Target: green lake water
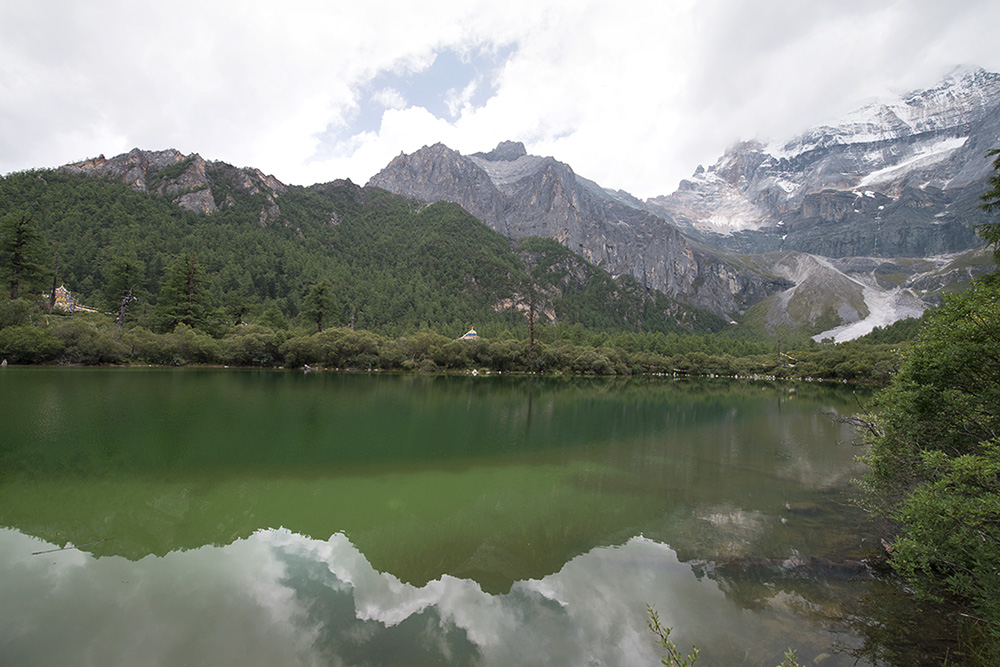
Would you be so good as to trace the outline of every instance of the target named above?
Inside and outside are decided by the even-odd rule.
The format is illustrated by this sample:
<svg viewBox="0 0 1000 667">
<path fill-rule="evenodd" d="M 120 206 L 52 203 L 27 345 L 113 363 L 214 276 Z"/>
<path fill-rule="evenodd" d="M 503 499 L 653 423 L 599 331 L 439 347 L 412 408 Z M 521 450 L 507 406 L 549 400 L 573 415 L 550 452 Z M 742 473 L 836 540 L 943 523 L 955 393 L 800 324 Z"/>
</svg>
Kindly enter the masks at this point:
<svg viewBox="0 0 1000 667">
<path fill-rule="evenodd" d="M 656 380 L 413 376 L 223 370 L 4 368 L 0 381 L 0 664 L 136 665 L 656 665 L 661 655 L 646 625 L 646 604 L 654 605 L 680 647 L 702 649 L 699 665 L 775 665 L 790 645 L 805 665 L 921 664 L 935 633 L 921 631 L 923 646 L 913 646 L 895 607 L 911 608 L 892 586 L 873 579 L 858 561 L 876 551 L 864 517 L 847 501 L 851 478 L 858 475 L 854 430 L 833 418 L 853 415 L 859 399 L 849 387 Z"/>
</svg>

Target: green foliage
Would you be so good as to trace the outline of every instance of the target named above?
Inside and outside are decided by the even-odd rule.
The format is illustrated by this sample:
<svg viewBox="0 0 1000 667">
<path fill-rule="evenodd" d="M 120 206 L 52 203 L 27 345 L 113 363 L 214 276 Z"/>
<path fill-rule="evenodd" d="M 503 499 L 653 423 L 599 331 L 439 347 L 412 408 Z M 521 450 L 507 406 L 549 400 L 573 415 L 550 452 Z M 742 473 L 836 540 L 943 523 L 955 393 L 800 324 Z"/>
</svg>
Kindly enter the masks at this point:
<svg viewBox="0 0 1000 667">
<path fill-rule="evenodd" d="M 217 314 L 209 302 L 209 282 L 200 263 L 193 254 L 185 254 L 170 267 L 167 277 L 160 291 L 160 318 L 163 329 L 170 331 L 181 324 L 191 327 L 205 329 L 214 324 Z"/>
<path fill-rule="evenodd" d="M 52 360 L 62 351 L 63 343 L 50 332 L 40 327 L 29 325 L 19 325 L 8 327 L 0 330 L 0 358 L 6 359 L 14 363 L 24 363 L 31 364 L 40 363 Z"/>
<path fill-rule="evenodd" d="M 12 326 L 31 324 L 34 320 L 38 319 L 39 311 L 38 305 L 26 299 L 19 299 L 15 300 L 0 300 L 0 329 Z"/>
<path fill-rule="evenodd" d="M 219 361 L 226 365 L 239 366 L 271 367 L 283 365 L 284 357 L 280 349 L 287 337 L 284 331 L 276 331 L 267 327 L 256 325 L 246 326 L 236 327 L 232 333 L 222 339 L 219 343 Z"/>
<path fill-rule="evenodd" d="M 259 318 L 258 323 L 266 327 L 283 330 L 288 329 L 289 323 L 280 309 L 276 304 L 272 302 Z"/>
<path fill-rule="evenodd" d="M 993 163 L 994 172 L 988 181 L 990 188 L 982 197 L 984 203 L 980 206 L 984 211 L 992 212 L 1000 209 L 1000 148 L 988 152 L 987 157 L 996 156 Z M 994 221 L 978 226 L 977 232 L 994 247 L 994 256 L 1000 263 L 1000 223 Z"/>
<path fill-rule="evenodd" d="M 994 624 L 993 632 L 1000 637 L 1000 538 L 1000 437 L 978 444 L 975 452 L 950 457 L 943 450 L 921 452 L 920 471 L 925 480 L 901 502 L 897 517 L 906 529 L 894 546 L 893 567 L 907 580 L 915 583 L 922 593 L 934 597 L 952 594 L 975 602 L 979 615 Z"/>
<path fill-rule="evenodd" d="M 172 338 L 167 335 L 157 334 L 143 327 L 137 327 L 123 334 L 122 338 L 124 343 L 130 347 L 130 360 L 140 363 L 145 363 L 157 365 L 181 365 L 186 361 L 181 357 L 179 349 Z"/>
<path fill-rule="evenodd" d="M 281 350 L 285 357 L 288 366 L 319 365 L 330 368 L 359 369 L 363 370 L 382 367 L 381 362 L 390 342 L 385 338 L 368 331 L 358 331 L 342 328 L 332 328 L 311 335 L 291 338 L 282 345 Z"/>
<path fill-rule="evenodd" d="M 968 602 L 990 624 L 991 632 L 1000 639 L 1000 606 L 995 601 L 1000 593 L 1000 545 L 996 526 L 1000 519 L 997 477 L 1000 455 L 996 444 L 1000 426 L 1000 280 L 982 278 L 967 293 L 949 296 L 939 308 L 929 314 L 919 337 L 906 355 L 899 373 L 879 396 L 869 430 L 870 451 L 863 459 L 869 466 L 862 483 L 866 507 L 896 523 L 898 530 L 891 562 L 919 593 L 932 596 L 946 593 Z"/>
<path fill-rule="evenodd" d="M 43 265 L 46 260 L 46 245 L 42 235 L 38 230 L 36 218 L 23 211 L 14 210 L 6 214 L 0 221 L 0 267 L 9 286 L 10 299 L 15 300 L 19 298 L 22 283 L 28 285 L 43 273 Z"/>
<path fill-rule="evenodd" d="M 333 291 L 329 283 L 325 280 L 321 280 L 311 288 L 304 302 L 303 315 L 310 321 L 315 323 L 318 332 L 322 332 L 324 320 L 335 317 L 335 308 L 333 298 Z"/>
<path fill-rule="evenodd" d="M 140 300 L 145 293 L 140 289 L 144 281 L 145 265 L 137 256 L 133 250 L 124 254 L 112 257 L 107 264 L 108 268 L 105 272 L 105 280 L 102 292 L 105 298 L 105 303 L 117 305 L 116 325 L 120 328 L 124 325 L 129 311 L 134 301 Z"/>
<path fill-rule="evenodd" d="M 106 318 L 99 316 L 80 315 L 69 317 L 54 317 L 47 331 L 62 343 L 58 361 L 62 363 L 85 365 L 120 364 L 128 360 L 129 349 L 116 334 L 116 330 L 107 326 Z"/>
<path fill-rule="evenodd" d="M 675 643 L 669 638 L 672 631 L 669 627 L 665 628 L 661 625 L 657 611 L 651 605 L 647 605 L 648 620 L 647 624 L 649 628 L 657 638 L 657 643 L 666 652 L 660 663 L 666 667 L 691 667 L 695 664 L 700 650 L 695 647 L 685 656 Z"/>
</svg>

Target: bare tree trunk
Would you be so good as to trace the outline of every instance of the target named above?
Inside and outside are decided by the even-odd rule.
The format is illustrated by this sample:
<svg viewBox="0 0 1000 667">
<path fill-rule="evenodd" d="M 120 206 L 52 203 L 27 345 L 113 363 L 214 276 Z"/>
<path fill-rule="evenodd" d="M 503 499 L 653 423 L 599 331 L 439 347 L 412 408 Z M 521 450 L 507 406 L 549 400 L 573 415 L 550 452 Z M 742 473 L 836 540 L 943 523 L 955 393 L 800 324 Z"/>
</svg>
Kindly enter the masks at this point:
<svg viewBox="0 0 1000 667">
<path fill-rule="evenodd" d="M 534 349 L 535 300 L 535 294 L 533 284 L 529 289 L 529 346 L 528 351 L 529 363 L 533 359 Z"/>
<path fill-rule="evenodd" d="M 59 264 L 57 259 L 56 269 L 53 275 L 53 280 L 52 287 L 48 309 L 50 314 L 53 312 L 56 301 L 56 293 L 58 277 Z"/>
<path fill-rule="evenodd" d="M 135 300 L 133 293 L 134 286 L 130 286 L 127 291 L 123 294 L 119 309 L 118 315 L 116 319 L 116 327 L 120 329 L 122 328 L 129 308 L 132 301 Z"/>
</svg>

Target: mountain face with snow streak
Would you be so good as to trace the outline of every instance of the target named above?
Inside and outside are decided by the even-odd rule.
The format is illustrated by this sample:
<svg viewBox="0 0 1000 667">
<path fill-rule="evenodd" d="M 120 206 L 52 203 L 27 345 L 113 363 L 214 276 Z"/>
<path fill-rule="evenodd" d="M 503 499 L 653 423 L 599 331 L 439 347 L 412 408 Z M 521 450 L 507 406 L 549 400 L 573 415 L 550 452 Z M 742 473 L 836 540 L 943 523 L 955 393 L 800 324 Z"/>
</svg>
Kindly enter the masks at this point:
<svg viewBox="0 0 1000 667">
<path fill-rule="evenodd" d="M 973 229 L 988 219 L 978 206 L 993 168 L 985 153 L 1000 145 L 1000 75 L 968 66 L 957 70 L 933 87 L 870 104 L 833 123 L 818 126 L 784 143 L 741 142 L 707 169 L 701 167 L 672 194 L 642 202 L 627 193 L 605 189 L 552 158 L 528 155 L 521 143 L 504 142 L 489 152 L 464 156 L 440 144 L 398 157 L 368 183 L 400 194 L 430 201 L 453 200 L 508 237 L 541 236 L 552 238 L 613 273 L 624 273 L 681 301 L 736 318 L 754 307 L 770 326 L 809 327 L 820 338 L 845 340 L 903 317 L 916 316 L 952 282 L 962 282 L 990 266 L 975 254 L 984 245 Z"/>
<path fill-rule="evenodd" d="M 1000 76 L 977 67 L 959 68 L 935 86 L 868 105 L 831 124 L 820 125 L 784 143 L 743 142 L 733 147 L 707 170 L 701 167 L 672 194 L 645 201 L 646 210 L 674 219 L 688 234 L 714 246 L 740 252 L 795 250 L 831 257 L 867 256 L 888 257 L 916 257 L 964 251 L 982 244 L 972 228 L 986 219 L 977 206 L 992 166 L 985 153 L 1000 144 Z"/>
</svg>

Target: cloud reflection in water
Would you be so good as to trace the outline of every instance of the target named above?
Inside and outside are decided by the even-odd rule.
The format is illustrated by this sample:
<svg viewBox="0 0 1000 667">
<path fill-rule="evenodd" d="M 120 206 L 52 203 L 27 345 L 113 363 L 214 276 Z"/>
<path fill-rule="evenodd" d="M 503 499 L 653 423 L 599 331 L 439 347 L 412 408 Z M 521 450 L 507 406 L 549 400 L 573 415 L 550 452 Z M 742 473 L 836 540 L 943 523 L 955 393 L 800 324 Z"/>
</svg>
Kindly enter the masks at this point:
<svg viewBox="0 0 1000 667">
<path fill-rule="evenodd" d="M 488 595 L 476 582 L 447 575 L 418 587 L 376 570 L 342 533 L 322 542 L 283 529 L 262 531 L 224 547 L 205 547 L 132 562 L 120 557 L 96 558 L 74 549 L 32 556 L 51 546 L 8 528 L 0 532 L 0 662 L 7 664 L 239 664 L 243 665 L 462 664 L 638 665 L 659 663 L 657 648 L 646 626 L 645 603 L 654 604 L 682 648 L 694 643 L 714 654 L 738 653 L 759 644 L 761 627 L 793 618 L 779 604 L 766 615 L 738 608 L 710 578 L 698 578 L 668 546 L 639 536 L 619 546 L 596 548 L 571 560 L 558 572 L 540 579 L 516 582 L 508 594 Z"/>
</svg>

